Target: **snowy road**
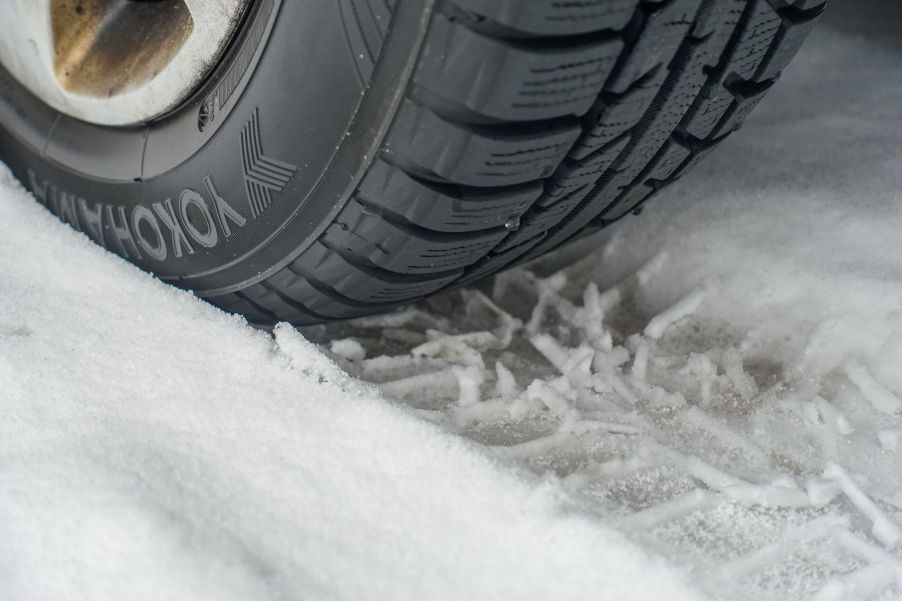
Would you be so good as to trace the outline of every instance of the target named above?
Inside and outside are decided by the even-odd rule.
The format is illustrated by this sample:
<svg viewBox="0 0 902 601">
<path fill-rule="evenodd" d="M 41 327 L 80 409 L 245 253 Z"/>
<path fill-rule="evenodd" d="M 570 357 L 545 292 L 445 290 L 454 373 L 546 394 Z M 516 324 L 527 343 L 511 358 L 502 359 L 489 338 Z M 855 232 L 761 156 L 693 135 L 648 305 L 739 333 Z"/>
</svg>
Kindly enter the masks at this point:
<svg viewBox="0 0 902 601">
<path fill-rule="evenodd" d="M 582 260 L 560 272 L 511 271 L 486 289 L 455 292 L 395 315 L 303 330 L 323 354 L 288 327 L 277 327 L 274 338 L 150 278 L 55 222 L 3 172 L 0 179 L 0 599 L 464 599 L 902 599 L 902 101 L 899 43 L 888 1 L 838 5 L 745 128 L 642 214 L 574 252 Z M 856 5 L 881 15 L 868 25 Z"/>
</svg>

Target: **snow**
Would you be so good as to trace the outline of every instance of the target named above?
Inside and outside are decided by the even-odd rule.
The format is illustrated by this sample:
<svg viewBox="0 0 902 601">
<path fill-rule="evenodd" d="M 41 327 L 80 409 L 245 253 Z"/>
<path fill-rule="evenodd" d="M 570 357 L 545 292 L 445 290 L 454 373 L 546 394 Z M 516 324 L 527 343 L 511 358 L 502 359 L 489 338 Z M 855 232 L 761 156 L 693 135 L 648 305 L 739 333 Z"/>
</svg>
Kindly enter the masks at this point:
<svg viewBox="0 0 902 601">
<path fill-rule="evenodd" d="M 891 520 L 867 495 L 852 479 L 841 466 L 831 462 L 827 466 L 824 476 L 836 482 L 841 490 L 864 515 L 873 522 L 872 535 L 889 548 L 895 547 L 902 539 L 902 529 Z"/>
<path fill-rule="evenodd" d="M 690 293 L 673 305 L 652 318 L 648 323 L 644 330 L 645 336 L 654 340 L 660 339 L 667 328 L 675 324 L 698 310 L 704 300 L 704 290 L 695 290 Z"/>
<path fill-rule="evenodd" d="M 3 283 L 0 299 L 0 597 L 7 599 L 194 599 L 339 598 L 344 599 L 583 598 L 646 599 L 651 597 L 696 598 L 677 572 L 571 504 L 559 485 L 513 471 L 381 397 L 376 389 L 352 380 L 326 355 L 288 326 L 277 326 L 273 338 L 137 271 L 55 222 L 4 173 L 0 177 L 0 271 Z M 346 340 L 334 349 L 359 362 L 360 346 Z"/>
<path fill-rule="evenodd" d="M 865 368 L 859 365 L 851 365 L 846 368 L 846 373 L 850 381 L 857 386 L 865 399 L 879 411 L 891 415 L 897 413 L 902 407 L 902 401 L 892 392 L 878 382 L 869 374 Z"/>
<path fill-rule="evenodd" d="M 498 277 L 492 286 L 453 292 L 390 315 L 302 329 L 279 325 L 271 336 L 163 284 L 95 247 L 48 216 L 4 171 L 0 183 L 0 599 L 296 599 L 703 599 L 902 599 L 902 300 L 898 234 L 902 229 L 902 78 L 896 78 L 899 45 L 891 11 L 868 23 L 851 0 L 835 2 L 835 10 L 740 132 L 644 212 L 558 256 Z"/>
<path fill-rule="evenodd" d="M 365 348 L 357 341 L 352 338 L 345 338 L 331 341 L 329 349 L 332 354 L 351 361 L 360 361 L 366 358 Z"/>
</svg>

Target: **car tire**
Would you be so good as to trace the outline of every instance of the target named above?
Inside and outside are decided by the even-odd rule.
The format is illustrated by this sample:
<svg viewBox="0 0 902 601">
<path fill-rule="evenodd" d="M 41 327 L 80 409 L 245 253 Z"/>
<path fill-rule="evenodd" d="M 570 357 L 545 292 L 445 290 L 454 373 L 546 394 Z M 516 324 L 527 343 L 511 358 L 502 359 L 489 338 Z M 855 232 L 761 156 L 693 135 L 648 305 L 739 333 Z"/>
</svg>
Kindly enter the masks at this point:
<svg viewBox="0 0 902 601">
<path fill-rule="evenodd" d="M 236 35 L 207 81 L 175 110 L 150 122 L 127 128 L 92 126 L 42 104 L 0 67 L 0 157 L 51 212 L 103 246 L 151 272 L 253 322 L 309 324 L 387 311 L 539 256 L 587 232 L 597 230 L 638 209 L 659 190 L 681 176 L 737 128 L 795 54 L 824 5 L 822 0 L 597 0 L 576 3 L 553 0 L 331 0 L 302 2 L 254 1 Z"/>
</svg>

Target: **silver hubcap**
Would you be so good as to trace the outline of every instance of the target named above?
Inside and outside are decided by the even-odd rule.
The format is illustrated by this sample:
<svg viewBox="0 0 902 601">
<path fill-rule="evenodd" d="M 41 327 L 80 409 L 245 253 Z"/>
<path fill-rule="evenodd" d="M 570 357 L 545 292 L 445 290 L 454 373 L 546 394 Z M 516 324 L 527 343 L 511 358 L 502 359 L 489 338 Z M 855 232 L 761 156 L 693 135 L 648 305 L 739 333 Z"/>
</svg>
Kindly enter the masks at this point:
<svg viewBox="0 0 902 601">
<path fill-rule="evenodd" d="M 161 115 L 179 104 L 207 75 L 226 46 L 249 0 L 3 0 L 0 9 L 0 64 L 33 93 L 61 112 L 92 123 L 114 126 L 137 124 Z"/>
</svg>

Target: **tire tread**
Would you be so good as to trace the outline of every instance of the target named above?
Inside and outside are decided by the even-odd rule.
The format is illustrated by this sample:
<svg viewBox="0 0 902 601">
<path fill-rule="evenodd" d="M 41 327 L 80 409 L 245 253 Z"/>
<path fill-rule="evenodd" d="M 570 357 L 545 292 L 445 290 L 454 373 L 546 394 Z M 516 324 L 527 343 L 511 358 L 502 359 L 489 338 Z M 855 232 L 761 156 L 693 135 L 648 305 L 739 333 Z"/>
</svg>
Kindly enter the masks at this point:
<svg viewBox="0 0 902 601">
<path fill-rule="evenodd" d="M 309 323 L 381 312 L 449 287 L 469 283 L 513 264 L 539 256 L 579 235 L 586 227 L 594 231 L 638 210 L 649 197 L 685 173 L 741 124 L 795 54 L 824 6 L 824 0 L 589 0 L 577 2 L 506 0 L 445 0 L 434 15 L 414 77 L 377 159 L 348 203 L 313 245 L 265 280 L 214 301 L 255 321 Z"/>
</svg>

